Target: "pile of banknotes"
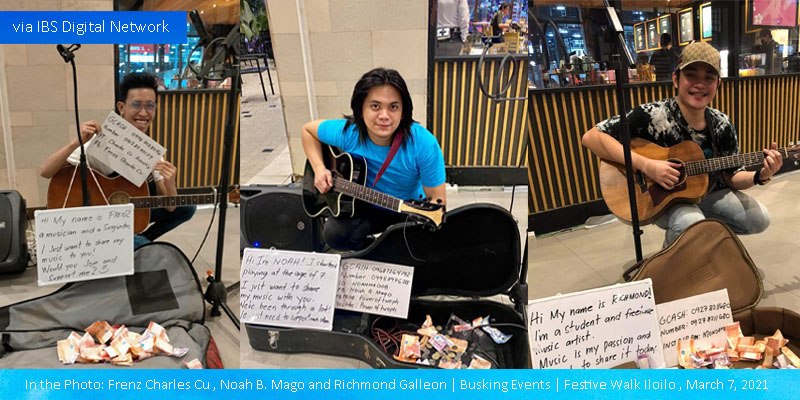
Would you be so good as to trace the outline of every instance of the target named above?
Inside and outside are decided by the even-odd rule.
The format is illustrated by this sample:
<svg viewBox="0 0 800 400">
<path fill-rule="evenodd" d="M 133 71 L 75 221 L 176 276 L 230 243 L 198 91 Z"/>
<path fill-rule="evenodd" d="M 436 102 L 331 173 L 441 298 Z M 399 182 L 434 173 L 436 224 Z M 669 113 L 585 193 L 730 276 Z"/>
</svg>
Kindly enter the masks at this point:
<svg viewBox="0 0 800 400">
<path fill-rule="evenodd" d="M 170 342 L 165 329 L 151 320 L 147 329 L 141 334 L 130 331 L 123 325 L 112 326 L 106 321 L 97 321 L 85 329 L 84 335 L 73 331 L 66 339 L 57 341 L 58 358 L 64 364 L 85 363 L 89 364 L 109 362 L 114 365 L 130 366 L 137 361 L 141 361 L 156 355 L 164 355 L 176 357 L 183 357 L 188 352 L 187 348 L 174 347 Z M 202 364 L 196 359 L 184 364 L 189 368 L 202 368 Z"/>
<path fill-rule="evenodd" d="M 694 339 L 679 340 L 677 349 L 679 364 L 685 368 L 730 368 L 732 361 L 751 361 L 757 363 L 754 368 L 774 368 L 789 369 L 800 368 L 800 360 L 790 348 L 786 346 L 789 340 L 784 338 L 779 329 L 772 336 L 756 341 L 753 336 L 744 337 L 739 322 L 735 322 L 726 326 L 727 346 L 723 347 L 712 346 L 695 347 Z"/>
<path fill-rule="evenodd" d="M 475 319 L 471 324 L 462 320 L 455 316 L 451 315 L 451 321 L 457 321 L 451 328 L 453 332 L 449 335 L 441 332 L 441 327 L 434 326 L 430 315 L 426 315 L 426 320 L 417 331 L 418 335 L 410 334 L 403 334 L 400 343 L 399 352 L 393 356 L 399 361 L 436 366 L 445 369 L 489 369 L 493 366 L 490 361 L 476 354 L 469 354 L 469 358 L 465 356 L 470 343 L 466 340 L 455 337 L 453 333 L 477 330 L 487 332 L 495 343 L 502 344 L 510 339 L 512 335 L 506 335 L 489 325 L 489 317 Z"/>
</svg>

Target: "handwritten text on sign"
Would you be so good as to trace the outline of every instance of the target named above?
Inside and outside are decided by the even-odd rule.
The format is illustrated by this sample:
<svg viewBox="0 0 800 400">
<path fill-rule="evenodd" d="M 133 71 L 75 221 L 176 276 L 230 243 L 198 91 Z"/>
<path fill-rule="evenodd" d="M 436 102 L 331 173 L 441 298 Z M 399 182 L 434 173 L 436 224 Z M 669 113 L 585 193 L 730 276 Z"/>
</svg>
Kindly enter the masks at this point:
<svg viewBox="0 0 800 400">
<path fill-rule="evenodd" d="M 40 286 L 65 282 L 82 281 L 115 276 L 133 274 L 133 204 L 43 210 L 35 211 L 38 282 Z"/>
<path fill-rule="evenodd" d="M 166 151 L 165 148 L 150 138 L 133 125 L 112 111 L 103 124 L 102 129 L 93 139 L 87 151 L 90 165 L 99 163 L 116 172 L 137 186 L 141 186 Z"/>
<path fill-rule="evenodd" d="M 269 250 L 246 248 L 242 260 L 240 287 L 241 320 L 250 323 L 274 326 L 331 330 L 333 326 L 333 316 L 340 259 L 341 255 Z"/>
<path fill-rule="evenodd" d="M 727 288 L 716 291 L 660 304 L 657 307 L 666 366 L 671 367 L 678 365 L 677 350 L 677 340 L 694 338 L 696 346 L 714 345 L 723 348 L 727 346 L 725 326 L 733 322 Z"/>
<path fill-rule="evenodd" d="M 339 280 L 336 298 L 336 308 L 402 318 L 407 318 L 414 269 L 411 267 L 357 259 L 347 259 L 342 261 L 339 276 Z"/>
<path fill-rule="evenodd" d="M 651 280 L 646 280 L 616 285 L 533 301 L 528 305 L 529 321 L 528 329 L 533 368 L 563 368 L 567 369 L 608 368 L 630 361 L 636 361 L 638 354 L 650 354 L 652 366 L 662 366 L 663 358 Z"/>
</svg>

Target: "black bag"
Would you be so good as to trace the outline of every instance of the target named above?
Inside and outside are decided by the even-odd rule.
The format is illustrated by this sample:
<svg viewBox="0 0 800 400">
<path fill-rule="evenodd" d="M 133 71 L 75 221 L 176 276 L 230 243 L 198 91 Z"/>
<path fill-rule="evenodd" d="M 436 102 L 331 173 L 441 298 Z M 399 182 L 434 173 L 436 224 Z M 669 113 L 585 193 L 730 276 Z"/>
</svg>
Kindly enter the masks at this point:
<svg viewBox="0 0 800 400">
<path fill-rule="evenodd" d="M 205 305 L 199 281 L 188 259 L 177 247 L 167 243 L 151 243 L 138 248 L 134 253 L 134 275 L 68 283 L 51 294 L 0 308 L 0 331 L 3 347 L 0 351 L 0 368 L 119 368 L 109 363 L 99 364 L 62 364 L 57 358 L 56 341 L 64 339 L 73 331 L 82 334 L 84 329 L 96 321 L 107 321 L 113 325 L 124 325 L 131 331 L 140 333 L 146 329 L 150 321 L 154 321 L 165 328 L 173 346 L 190 349 L 182 358 L 161 355 L 134 363 L 133 368 L 185 368 L 183 362 L 197 358 L 207 367 L 207 355 L 214 360 L 216 350 L 209 329 L 204 325 Z"/>
<path fill-rule="evenodd" d="M 0 191 L 0 273 L 18 273 L 25 270 L 29 258 L 27 244 L 25 237 L 25 232 L 27 223 L 26 212 L 26 205 L 25 201 L 17 191 L 11 190 Z"/>
<path fill-rule="evenodd" d="M 410 266 L 414 267 L 414 272 L 408 318 L 397 322 L 398 327 L 416 331 L 430 314 L 434 324 L 445 327 L 453 314 L 468 322 L 478 317 L 491 316 L 492 322 L 509 323 L 517 326 L 497 327 L 505 333 L 513 335 L 507 343 L 498 346 L 486 335 L 482 335 L 481 348 L 474 353 L 491 362 L 493 368 L 529 368 L 529 350 L 525 319 L 525 308 L 527 301 L 527 285 L 519 280 L 526 273 L 520 262 L 520 239 L 516 222 L 506 210 L 491 204 L 473 204 L 447 212 L 447 221 L 435 232 L 419 224 L 403 223 L 391 226 L 367 249 L 342 256 Z M 355 358 L 363 361 L 376 368 L 421 368 L 426 366 L 397 361 L 373 341 L 371 331 L 374 325 L 387 329 L 394 325 L 393 318 L 336 309 L 332 331 L 292 329 L 245 324 L 251 346 L 258 350 L 283 353 L 313 353 Z M 501 295 L 509 305 L 482 297 Z"/>
</svg>

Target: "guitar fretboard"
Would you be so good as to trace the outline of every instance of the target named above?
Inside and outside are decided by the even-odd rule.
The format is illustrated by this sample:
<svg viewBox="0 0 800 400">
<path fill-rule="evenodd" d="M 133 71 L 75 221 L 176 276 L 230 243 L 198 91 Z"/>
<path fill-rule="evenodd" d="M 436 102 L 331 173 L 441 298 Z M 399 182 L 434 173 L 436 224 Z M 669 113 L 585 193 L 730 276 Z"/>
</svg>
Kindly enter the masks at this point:
<svg viewBox="0 0 800 400">
<path fill-rule="evenodd" d="M 688 176 L 698 175 L 716 171 L 744 166 L 750 166 L 764 163 L 764 153 L 760 151 L 749 153 L 726 156 L 704 160 L 690 161 L 683 164 Z M 789 158 L 789 148 L 781 148 L 777 149 L 785 160 Z"/>
<path fill-rule="evenodd" d="M 164 196 L 136 197 L 130 198 L 130 203 L 134 204 L 134 208 L 138 209 L 143 208 L 157 208 L 181 206 L 216 203 L 217 195 L 213 193 L 208 194 L 190 195 Z"/>
<path fill-rule="evenodd" d="M 366 202 L 385 208 L 399 212 L 402 201 L 397 198 L 367 187 L 338 177 L 336 177 L 334 181 L 334 190 Z"/>
</svg>

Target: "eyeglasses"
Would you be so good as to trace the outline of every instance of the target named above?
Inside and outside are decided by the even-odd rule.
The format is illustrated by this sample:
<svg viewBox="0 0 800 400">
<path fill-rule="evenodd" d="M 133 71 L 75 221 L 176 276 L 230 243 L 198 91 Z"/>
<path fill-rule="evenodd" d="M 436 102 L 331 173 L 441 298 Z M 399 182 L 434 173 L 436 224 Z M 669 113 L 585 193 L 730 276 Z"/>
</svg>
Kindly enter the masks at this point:
<svg viewBox="0 0 800 400">
<path fill-rule="evenodd" d="M 143 103 L 139 101 L 134 101 L 128 104 L 131 108 L 132 108 L 137 111 L 141 110 L 143 106 L 147 112 L 152 113 L 155 111 L 157 105 L 155 102 L 151 102 Z"/>
</svg>

